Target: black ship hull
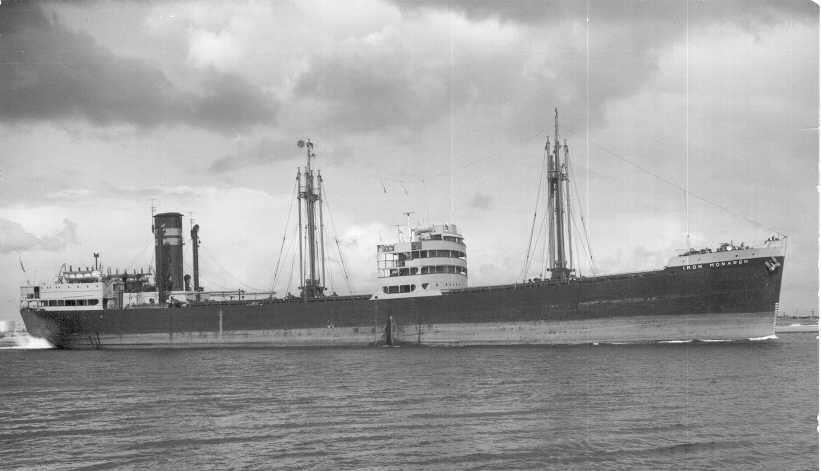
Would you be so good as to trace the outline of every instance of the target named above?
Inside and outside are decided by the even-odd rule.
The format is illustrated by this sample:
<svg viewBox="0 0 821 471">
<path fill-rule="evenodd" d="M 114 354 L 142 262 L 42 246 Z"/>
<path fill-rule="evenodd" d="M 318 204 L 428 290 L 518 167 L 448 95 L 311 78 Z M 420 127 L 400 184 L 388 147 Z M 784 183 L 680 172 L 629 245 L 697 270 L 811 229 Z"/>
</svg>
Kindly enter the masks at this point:
<svg viewBox="0 0 821 471">
<path fill-rule="evenodd" d="M 30 309 L 20 310 L 30 334 L 46 339 L 59 348 L 222 347 L 251 346 L 360 346 L 386 344 L 459 345 L 569 344 L 607 342 L 644 342 L 690 340 L 740 340 L 774 335 L 776 306 L 779 299 L 784 257 L 750 258 L 727 263 L 672 267 L 649 272 L 461 289 L 434 296 L 371 300 L 369 296 L 329 297 L 305 301 L 301 299 L 250 302 L 192 303 L 184 307 L 150 307 L 127 309 L 65 312 Z"/>
</svg>

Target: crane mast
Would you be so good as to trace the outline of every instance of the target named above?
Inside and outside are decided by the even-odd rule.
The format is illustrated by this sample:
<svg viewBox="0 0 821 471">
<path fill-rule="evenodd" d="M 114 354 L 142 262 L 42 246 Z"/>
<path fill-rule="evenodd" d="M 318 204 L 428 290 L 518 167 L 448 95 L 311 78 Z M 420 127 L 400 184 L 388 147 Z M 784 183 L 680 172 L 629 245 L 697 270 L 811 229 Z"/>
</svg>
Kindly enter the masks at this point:
<svg viewBox="0 0 821 471">
<path fill-rule="evenodd" d="M 559 135 L 558 109 L 555 108 L 554 138 L 552 147 L 548 136 L 545 148 L 547 163 L 548 200 L 546 206 L 549 231 L 548 232 L 548 266 L 551 273 L 551 279 L 567 279 L 573 274 L 572 259 L 568 165 L 569 150 L 566 141 L 562 146 Z M 568 253 L 571 261 L 568 264 Z"/>
<path fill-rule="evenodd" d="M 313 150 L 314 144 L 308 139 L 298 141 L 298 146 L 306 149 L 306 164 L 302 172 L 298 172 L 298 199 L 300 203 L 299 219 L 300 231 L 300 253 L 301 295 L 303 299 L 320 297 L 324 295 L 324 260 L 318 260 L 317 254 L 321 251 L 324 255 L 324 247 L 318 245 L 319 241 L 324 242 L 324 237 L 321 233 L 317 238 L 317 220 L 320 220 L 320 230 L 324 229 L 322 224 L 321 203 L 321 176 L 315 173 L 311 166 L 311 159 L 316 157 Z M 302 237 L 302 217 L 304 213 L 305 219 L 305 238 Z M 303 268 L 306 264 L 303 255 L 307 255 L 307 266 L 304 273 Z M 323 273 L 320 279 L 319 273 Z M 318 263 L 322 264 L 321 268 Z"/>
</svg>

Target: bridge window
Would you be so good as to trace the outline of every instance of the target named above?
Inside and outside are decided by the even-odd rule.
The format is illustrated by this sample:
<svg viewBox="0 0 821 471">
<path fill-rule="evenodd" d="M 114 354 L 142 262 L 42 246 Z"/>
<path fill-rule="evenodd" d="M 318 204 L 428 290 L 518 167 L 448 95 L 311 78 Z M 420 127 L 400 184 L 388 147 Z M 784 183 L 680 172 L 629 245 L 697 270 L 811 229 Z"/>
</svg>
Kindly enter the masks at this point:
<svg viewBox="0 0 821 471">
<path fill-rule="evenodd" d="M 418 267 L 406 267 L 408 268 L 390 269 L 389 276 L 392 277 L 403 276 L 416 275 L 420 272 Z"/>
<path fill-rule="evenodd" d="M 93 306 L 98 304 L 99 300 L 97 299 L 89 299 L 87 304 Z"/>
<path fill-rule="evenodd" d="M 382 286 L 383 293 L 388 294 L 406 293 L 413 292 L 416 287 L 414 283 L 409 285 L 404 285 Z"/>
<path fill-rule="evenodd" d="M 465 267 L 450 265 L 437 265 L 435 266 L 425 266 L 421 267 L 420 274 L 425 275 L 425 274 L 444 273 L 450 273 L 466 275 L 467 273 L 467 268 Z"/>
</svg>

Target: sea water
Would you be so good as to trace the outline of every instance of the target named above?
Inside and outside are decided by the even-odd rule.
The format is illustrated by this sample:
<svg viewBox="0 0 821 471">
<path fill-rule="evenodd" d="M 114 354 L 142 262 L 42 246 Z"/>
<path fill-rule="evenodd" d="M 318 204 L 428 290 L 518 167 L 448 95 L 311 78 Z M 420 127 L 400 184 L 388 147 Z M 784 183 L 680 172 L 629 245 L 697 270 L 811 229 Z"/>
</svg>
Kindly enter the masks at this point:
<svg viewBox="0 0 821 471">
<path fill-rule="evenodd" d="M 568 346 L 564 347 L 370 348 L 81 351 L 39 350 L 0 350 L 0 469 L 706 469 L 818 469 L 818 342 L 816 334 L 797 333 L 757 342 Z"/>
</svg>

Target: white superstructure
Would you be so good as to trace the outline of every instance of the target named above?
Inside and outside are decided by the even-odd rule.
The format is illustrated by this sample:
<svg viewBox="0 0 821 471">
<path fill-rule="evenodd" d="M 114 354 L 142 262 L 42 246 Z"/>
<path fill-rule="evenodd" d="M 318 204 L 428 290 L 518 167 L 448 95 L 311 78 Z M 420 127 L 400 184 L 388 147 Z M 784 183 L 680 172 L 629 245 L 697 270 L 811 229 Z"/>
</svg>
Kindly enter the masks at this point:
<svg viewBox="0 0 821 471">
<path fill-rule="evenodd" d="M 438 295 L 445 290 L 467 288 L 467 277 L 466 246 L 463 238 L 454 224 L 437 224 L 431 226 L 412 228 L 410 232 L 410 240 L 397 242 L 393 245 L 377 245 L 377 275 L 379 286 L 372 299 Z"/>
<path fill-rule="evenodd" d="M 104 274 L 100 268 L 71 269 L 63 268 L 53 282 L 27 284 L 21 287 L 20 307 L 50 311 L 81 311 L 126 308 L 133 306 L 158 304 L 158 294 L 153 288 L 153 275 L 149 273 L 112 273 Z"/>
</svg>

